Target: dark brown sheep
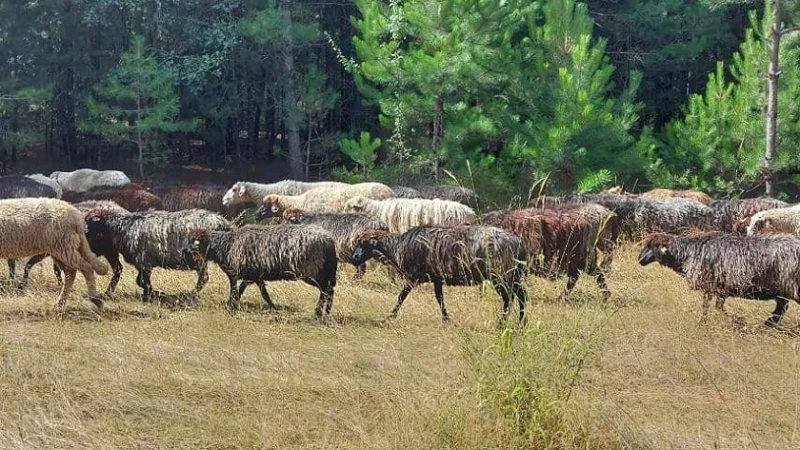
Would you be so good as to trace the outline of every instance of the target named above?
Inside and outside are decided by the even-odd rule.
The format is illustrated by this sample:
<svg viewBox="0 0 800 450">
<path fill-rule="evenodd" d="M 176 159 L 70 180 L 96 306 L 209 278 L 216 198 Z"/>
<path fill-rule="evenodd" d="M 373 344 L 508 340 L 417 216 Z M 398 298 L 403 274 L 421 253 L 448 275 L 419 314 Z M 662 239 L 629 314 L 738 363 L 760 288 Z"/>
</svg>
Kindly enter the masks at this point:
<svg viewBox="0 0 800 450">
<path fill-rule="evenodd" d="M 182 246 L 182 252 L 186 258 L 193 258 L 198 266 L 205 265 L 208 260 L 216 262 L 229 278 L 230 290 L 228 305 L 231 309 L 237 309 L 241 294 L 249 284 L 255 283 L 259 285 L 263 299 L 270 307 L 275 307 L 266 289 L 265 281 L 290 280 L 300 280 L 318 288 L 320 293 L 315 312 L 317 319 L 330 315 L 336 283 L 337 261 L 334 240 L 322 229 L 315 226 L 302 226 L 290 224 L 282 224 L 272 227 L 249 225 L 227 231 L 192 230 Z M 241 284 L 237 289 L 238 280 L 242 280 Z"/>
<path fill-rule="evenodd" d="M 84 192 L 74 192 L 64 191 L 63 200 L 73 203 L 78 203 L 88 201 L 98 201 L 105 200 L 114 202 L 125 209 L 134 212 L 163 209 L 163 202 L 159 197 L 149 192 L 143 186 L 131 183 L 127 185 L 119 187 L 103 187 L 93 188 Z"/>
<path fill-rule="evenodd" d="M 374 257 L 378 256 L 389 262 L 403 277 L 405 284 L 390 315 L 394 318 L 408 295 L 415 286 L 428 282 L 433 283 L 435 294 L 444 321 L 450 319 L 444 303 L 443 285 L 460 286 L 475 285 L 487 280 L 492 282 L 503 300 L 503 323 L 507 317 L 511 301 L 515 295 L 518 301 L 520 322 L 524 320 L 524 312 L 527 295 L 523 285 L 527 255 L 523 244 L 517 236 L 499 228 L 486 226 L 462 226 L 449 227 L 418 227 L 401 234 L 385 234 L 380 238 L 369 238 L 359 243 L 354 252 L 353 258 L 357 264 L 362 264 Z"/>
<path fill-rule="evenodd" d="M 712 203 L 711 206 L 715 212 L 720 230 L 740 234 L 745 234 L 751 217 L 759 212 L 771 209 L 784 208 L 790 206 L 788 203 L 773 198 L 765 197 L 755 198 L 736 200 L 719 200 Z"/>
<path fill-rule="evenodd" d="M 711 297 L 716 297 L 716 308 L 724 312 L 724 303 L 727 296 L 758 300 L 776 300 L 776 307 L 765 323 L 768 327 L 778 324 L 787 308 L 789 299 L 800 303 L 800 239 L 787 235 L 742 236 L 718 232 L 713 232 L 692 236 L 680 236 L 665 234 L 654 234 L 647 239 L 639 256 L 639 262 L 643 267 L 655 261 L 668 267 L 684 277 L 692 288 L 703 292 L 703 301 L 701 321 L 705 320 Z"/>
<path fill-rule="evenodd" d="M 177 211 L 191 209 L 203 209 L 222 214 L 229 219 L 234 219 L 247 208 L 246 204 L 236 204 L 227 207 L 223 205 L 223 197 L 229 189 L 224 186 L 213 184 L 175 184 L 171 185 L 157 185 L 152 187 L 151 191 L 162 199 L 164 211 Z"/>
</svg>

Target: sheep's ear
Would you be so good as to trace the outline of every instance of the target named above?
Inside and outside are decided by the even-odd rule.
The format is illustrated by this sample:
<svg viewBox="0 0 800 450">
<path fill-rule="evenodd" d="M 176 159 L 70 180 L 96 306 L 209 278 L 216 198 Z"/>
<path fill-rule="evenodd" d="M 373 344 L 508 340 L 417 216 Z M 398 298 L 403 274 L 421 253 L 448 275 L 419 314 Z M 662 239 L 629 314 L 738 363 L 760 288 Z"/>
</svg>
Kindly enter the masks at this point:
<svg viewBox="0 0 800 450">
<path fill-rule="evenodd" d="M 201 241 L 197 239 L 196 239 L 193 241 L 194 245 L 199 246 L 201 243 Z"/>
<path fill-rule="evenodd" d="M 100 217 L 96 216 L 94 216 L 90 218 L 90 221 L 95 223 L 100 221 Z"/>
<path fill-rule="evenodd" d="M 666 254 L 668 250 L 667 247 L 663 246 L 659 248 L 659 250 L 662 255 Z"/>
<path fill-rule="evenodd" d="M 244 185 L 239 185 L 238 191 L 238 195 L 241 197 L 242 196 L 246 193 L 246 186 Z"/>
</svg>

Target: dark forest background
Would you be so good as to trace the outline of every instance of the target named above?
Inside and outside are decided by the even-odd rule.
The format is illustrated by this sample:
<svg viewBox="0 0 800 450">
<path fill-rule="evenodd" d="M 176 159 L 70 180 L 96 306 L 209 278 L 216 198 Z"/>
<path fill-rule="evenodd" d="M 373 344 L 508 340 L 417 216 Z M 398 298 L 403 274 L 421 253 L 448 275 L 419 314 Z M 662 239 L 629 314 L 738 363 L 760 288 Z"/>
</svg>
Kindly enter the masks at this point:
<svg viewBox="0 0 800 450">
<path fill-rule="evenodd" d="M 538 182 L 551 192 L 592 191 L 623 183 L 627 188 L 692 187 L 727 196 L 760 195 L 763 183 L 768 65 L 774 2 L 522 0 L 336 0 L 314 1 L 284 0 L 3 0 L 0 4 L 0 169 L 4 173 L 30 173 L 84 167 L 123 169 L 134 178 L 212 181 L 298 179 L 380 180 L 395 184 L 458 180 L 492 197 L 526 190 Z M 779 195 L 794 194 L 799 164 L 795 150 L 800 137 L 800 62 L 794 35 L 788 32 L 781 45 L 776 158 L 773 165 Z M 784 21 L 791 26 L 796 4 L 785 2 Z"/>
</svg>

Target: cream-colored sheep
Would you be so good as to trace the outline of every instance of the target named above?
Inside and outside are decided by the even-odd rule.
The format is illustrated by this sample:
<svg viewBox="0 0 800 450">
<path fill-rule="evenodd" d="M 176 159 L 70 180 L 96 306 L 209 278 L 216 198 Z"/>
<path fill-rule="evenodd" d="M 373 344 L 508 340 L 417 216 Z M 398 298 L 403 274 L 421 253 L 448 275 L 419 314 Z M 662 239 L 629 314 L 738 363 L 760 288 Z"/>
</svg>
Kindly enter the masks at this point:
<svg viewBox="0 0 800 450">
<path fill-rule="evenodd" d="M 316 213 L 344 213 L 348 200 L 358 196 L 375 200 L 381 200 L 394 197 L 394 191 L 384 184 L 378 183 L 360 183 L 343 187 L 329 188 L 315 188 L 297 196 L 268 195 L 264 197 L 263 202 L 264 206 L 270 208 L 273 214 L 277 214 L 289 208 L 295 208 Z"/>
<path fill-rule="evenodd" d="M 782 208 L 771 209 L 759 212 L 753 215 L 750 220 L 747 230 L 748 235 L 759 234 L 763 232 L 800 234 L 800 203 L 793 206 Z"/>
<path fill-rule="evenodd" d="M 63 190 L 60 184 L 54 180 L 40 173 L 30 174 L 24 176 L 49 187 L 53 189 L 56 193 L 56 198 L 60 199 L 63 195 Z"/>
<path fill-rule="evenodd" d="M 0 259 L 11 259 L 46 254 L 50 255 L 65 272 L 65 280 L 55 306 L 62 309 L 70 292 L 76 276 L 76 271 L 80 271 L 86 280 L 90 300 L 100 309 L 102 302 L 97 296 L 95 273 L 102 275 L 108 274 L 109 267 L 97 258 L 90 248 L 84 232 L 84 217 L 80 211 L 68 203 L 57 199 L 41 198 L 20 198 L 14 199 L 0 200 Z"/>
<path fill-rule="evenodd" d="M 472 208 L 457 202 L 437 199 L 416 199 L 394 198 L 377 201 L 360 196 L 352 198 L 346 203 L 345 212 L 362 212 L 373 216 L 385 222 L 392 233 L 402 233 L 414 227 L 423 225 L 436 226 L 449 226 L 461 224 L 471 224 L 476 222 L 476 215 Z"/>
<path fill-rule="evenodd" d="M 283 180 L 279 182 L 267 184 L 248 182 L 237 182 L 225 193 L 222 200 L 223 206 L 227 207 L 238 204 L 245 203 L 252 203 L 259 204 L 266 195 L 285 195 L 292 196 L 302 194 L 312 189 L 323 187 L 332 188 L 350 186 L 346 183 L 325 181 L 321 182 L 305 182 L 293 180 Z"/>
<path fill-rule="evenodd" d="M 64 191 L 75 192 L 84 192 L 96 187 L 118 187 L 127 185 L 132 182 L 124 172 L 116 170 L 98 170 L 85 168 L 69 172 L 55 171 L 48 176 L 61 185 Z"/>
</svg>

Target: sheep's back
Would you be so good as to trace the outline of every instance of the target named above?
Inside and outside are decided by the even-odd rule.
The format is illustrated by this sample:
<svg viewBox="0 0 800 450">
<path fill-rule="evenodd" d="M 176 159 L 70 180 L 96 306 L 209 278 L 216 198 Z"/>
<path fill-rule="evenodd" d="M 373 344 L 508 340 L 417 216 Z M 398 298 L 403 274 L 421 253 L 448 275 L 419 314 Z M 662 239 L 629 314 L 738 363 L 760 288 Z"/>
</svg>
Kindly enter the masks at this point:
<svg viewBox="0 0 800 450">
<path fill-rule="evenodd" d="M 0 199 L 0 258 L 12 259 L 30 256 L 40 253 L 49 253 L 54 248 L 59 248 L 69 241 L 64 238 L 70 235 L 78 235 L 83 236 L 84 228 L 83 216 L 78 210 L 67 203 L 60 200 L 47 198 Z"/>
</svg>

